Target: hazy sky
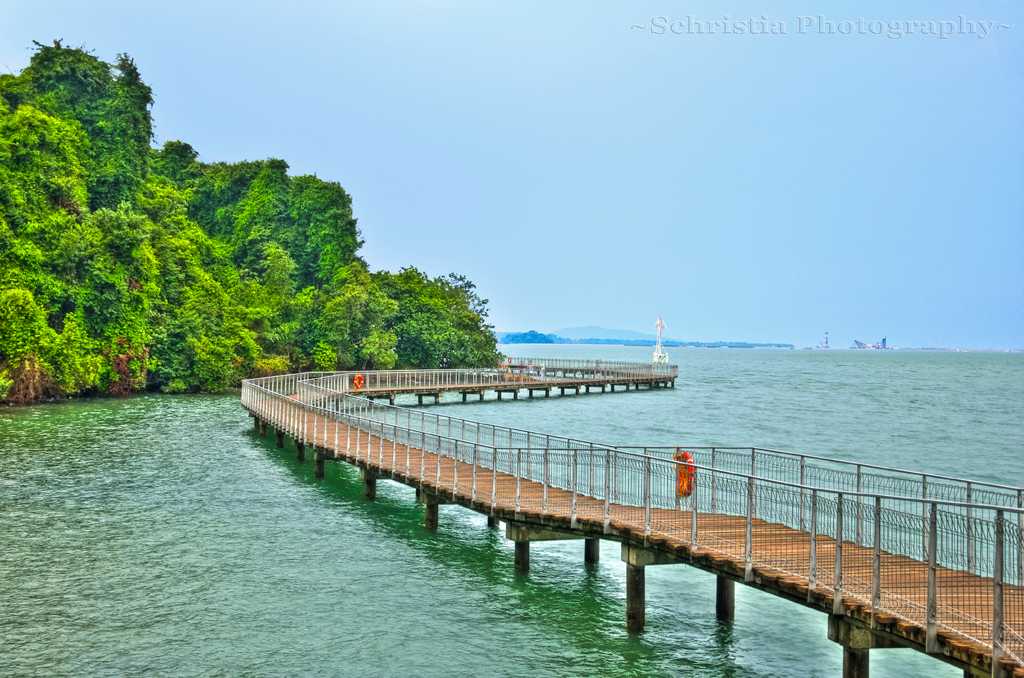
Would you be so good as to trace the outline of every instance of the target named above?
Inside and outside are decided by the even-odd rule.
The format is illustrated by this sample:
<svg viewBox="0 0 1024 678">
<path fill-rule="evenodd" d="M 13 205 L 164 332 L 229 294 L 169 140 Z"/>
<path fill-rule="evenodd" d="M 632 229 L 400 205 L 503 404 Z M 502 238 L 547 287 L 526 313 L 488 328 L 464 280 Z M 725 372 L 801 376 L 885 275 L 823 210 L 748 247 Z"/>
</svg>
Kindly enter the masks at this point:
<svg viewBox="0 0 1024 678">
<path fill-rule="evenodd" d="M 590 324 L 650 331 L 659 312 L 677 338 L 817 341 L 826 328 L 840 345 L 887 336 L 896 345 L 1024 346 L 1024 6 L 1019 2 L 597 2 L 393 3 L 276 2 L 200 3 L 23 2 L 4 1 L 0 32 L 0 67 L 15 72 L 27 63 L 32 39 L 87 46 L 105 60 L 128 51 L 154 90 L 157 140 L 185 139 L 208 161 L 282 157 L 295 171 L 340 181 L 353 195 L 371 267 L 389 269 L 411 264 L 433 273 L 462 272 L 478 283 L 499 329 L 547 329 Z"/>
</svg>

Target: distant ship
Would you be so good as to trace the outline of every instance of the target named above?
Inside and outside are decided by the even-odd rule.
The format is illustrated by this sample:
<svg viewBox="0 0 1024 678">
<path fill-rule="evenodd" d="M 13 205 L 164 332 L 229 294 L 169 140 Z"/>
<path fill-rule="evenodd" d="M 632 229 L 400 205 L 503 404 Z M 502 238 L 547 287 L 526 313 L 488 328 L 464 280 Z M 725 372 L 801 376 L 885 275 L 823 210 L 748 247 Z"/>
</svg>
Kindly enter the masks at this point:
<svg viewBox="0 0 1024 678">
<path fill-rule="evenodd" d="M 826 350 L 830 349 L 829 336 L 829 332 L 826 330 L 823 340 L 818 344 L 816 348 L 822 350 Z"/>
<path fill-rule="evenodd" d="M 886 350 L 890 349 L 887 344 L 887 338 L 883 337 L 878 343 L 871 343 L 869 344 L 858 340 L 854 340 L 854 344 L 851 348 L 856 349 Z"/>
</svg>

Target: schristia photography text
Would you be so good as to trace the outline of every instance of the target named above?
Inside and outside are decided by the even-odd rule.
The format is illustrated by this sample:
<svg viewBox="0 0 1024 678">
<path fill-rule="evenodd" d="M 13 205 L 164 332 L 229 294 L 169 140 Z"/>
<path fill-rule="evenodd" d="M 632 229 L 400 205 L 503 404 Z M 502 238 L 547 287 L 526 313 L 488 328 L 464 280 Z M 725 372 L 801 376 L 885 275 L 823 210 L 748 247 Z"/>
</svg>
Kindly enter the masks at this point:
<svg viewBox="0 0 1024 678">
<path fill-rule="evenodd" d="M 758 16 L 703 18 L 691 15 L 679 17 L 653 16 L 645 23 L 632 24 L 629 29 L 657 36 L 674 35 L 743 35 L 765 36 L 810 35 L 866 36 L 893 39 L 912 37 L 936 38 L 944 40 L 959 37 L 987 38 L 996 33 L 1013 28 L 1009 23 L 986 19 L 975 19 L 962 15 L 950 18 L 924 18 L 888 19 L 865 17 L 835 18 L 822 15 L 810 15 L 787 18 L 771 18 L 763 15 Z"/>
</svg>

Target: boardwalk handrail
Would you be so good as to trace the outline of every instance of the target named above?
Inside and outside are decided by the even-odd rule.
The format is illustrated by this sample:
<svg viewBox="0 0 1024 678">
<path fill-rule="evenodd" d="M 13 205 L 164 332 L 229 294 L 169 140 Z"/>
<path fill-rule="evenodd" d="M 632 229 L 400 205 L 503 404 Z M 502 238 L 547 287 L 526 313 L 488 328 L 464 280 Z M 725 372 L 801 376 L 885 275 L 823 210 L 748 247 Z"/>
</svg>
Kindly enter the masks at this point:
<svg viewBox="0 0 1024 678">
<path fill-rule="evenodd" d="M 363 393 L 379 391 L 449 389 L 485 386 L 500 387 L 559 381 L 554 373 L 575 375 L 573 381 L 588 382 L 673 380 L 678 376 L 678 367 L 674 365 L 644 364 L 609 361 L 561 360 L 530 358 L 515 358 L 494 368 L 361 371 L 322 373 L 306 381 L 310 384 L 345 393 Z M 358 387 L 353 383 L 357 374 L 363 378 L 362 384 Z"/>
<path fill-rule="evenodd" d="M 657 455 L 669 454 L 680 448 L 691 450 L 702 464 L 723 468 L 750 469 L 755 475 L 846 492 L 873 491 L 923 498 L 998 505 L 1008 508 L 1024 508 L 1024 488 L 978 480 L 963 479 L 941 474 L 914 471 L 867 463 L 757 447 L 707 446 L 680 444 L 673 446 L 646 446 L 611 444 L 617 449 L 638 450 Z M 463 370 L 399 370 L 400 378 L 389 377 L 389 371 L 320 373 L 305 382 L 308 387 L 318 387 L 350 394 L 351 382 L 355 374 L 363 374 L 367 381 L 361 392 L 372 390 L 376 379 L 383 383 L 378 389 L 408 382 L 407 374 L 425 374 L 423 387 L 481 383 L 502 383 L 500 370 Z M 669 371 L 658 371 L 663 365 L 597 361 L 548 360 L 533 358 L 516 358 L 517 364 L 564 369 L 617 369 L 626 371 L 631 377 L 674 376 L 679 370 L 673 365 Z M 520 444 L 530 448 L 532 438 L 541 437 L 548 441 L 565 440 L 559 436 L 483 423 L 461 418 L 434 415 L 436 431 L 444 419 L 448 424 L 465 422 L 493 428 L 496 436 L 500 431 L 508 448 Z M 584 446 L 607 445 L 572 439 L 571 442 Z M 466 373 L 477 376 L 482 381 L 474 382 L 472 377 L 462 377 Z M 454 372 L 467 381 L 451 380 L 456 376 Z"/>
<path fill-rule="evenodd" d="M 615 445 L 618 449 L 633 450 L 657 456 L 669 456 L 679 449 L 689 450 L 701 463 L 718 468 L 747 469 L 760 476 L 851 493 L 869 491 L 921 498 L 996 505 L 1006 508 L 1024 508 L 1024 488 L 980 480 L 964 479 L 942 474 L 914 471 L 894 467 L 758 447 L 709 446 L 680 444 L 670 446 Z"/>
<path fill-rule="evenodd" d="M 742 562 L 748 581 L 758 572 L 775 572 L 805 582 L 807 590 L 828 593 L 835 614 L 844 614 L 851 605 L 859 605 L 880 618 L 889 615 L 924 629 L 926 652 L 938 651 L 940 637 L 953 637 L 987 648 L 994 662 L 1005 661 L 1024 667 L 1024 512 L 1019 507 L 979 502 L 970 494 L 965 501 L 876 490 L 864 486 L 867 468 L 879 473 L 886 468 L 862 465 L 856 490 L 818 485 L 808 461 L 832 461 L 803 456 L 799 481 L 775 476 L 792 472 L 771 463 L 757 467 L 757 454 L 776 452 L 754 448 L 753 465 L 743 470 L 722 467 L 711 448 L 685 448 L 698 453 L 693 494 L 681 498 L 675 488 L 681 466 L 660 447 L 622 448 L 501 427 L 384 404 L 312 383 L 324 372 L 246 380 L 241 397 L 245 407 L 297 436 L 329 449 L 355 451 L 355 457 L 384 462 L 388 453 L 394 468 L 400 468 L 403 446 L 407 475 L 449 484 L 453 493 L 489 494 L 491 505 L 569 514 L 573 526 L 579 520 L 599 520 L 607 529 L 618 520 L 636 524 L 652 539 L 661 537 L 685 544 L 691 551 L 708 550 Z M 521 483 L 538 483 L 544 488 L 539 506 L 524 507 Z M 453 461 L 453 477 L 442 479 L 442 458 Z M 498 473 L 514 478 L 514 490 L 498 483 Z M 411 450 L 420 450 L 419 469 L 410 468 Z M 348 440 L 342 441 L 336 421 L 344 423 Z M 427 468 L 426 453 L 434 455 L 434 468 Z M 460 491 L 459 465 L 467 472 Z M 491 441 L 480 433 L 489 429 Z"/>
</svg>

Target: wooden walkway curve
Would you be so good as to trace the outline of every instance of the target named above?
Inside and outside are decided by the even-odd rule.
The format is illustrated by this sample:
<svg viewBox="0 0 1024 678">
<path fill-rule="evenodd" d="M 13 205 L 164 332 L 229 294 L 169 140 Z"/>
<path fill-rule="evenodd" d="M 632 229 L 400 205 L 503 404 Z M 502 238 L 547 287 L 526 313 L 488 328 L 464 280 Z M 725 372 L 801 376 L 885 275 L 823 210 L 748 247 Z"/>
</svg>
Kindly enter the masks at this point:
<svg viewBox="0 0 1024 678">
<path fill-rule="evenodd" d="M 361 467 L 368 496 L 373 496 L 378 477 L 414 486 L 426 508 L 426 525 L 436 526 L 439 504 L 457 504 L 505 522 L 517 548 L 517 565 L 528 567 L 529 541 L 559 538 L 620 540 L 627 565 L 627 623 L 636 631 L 643 626 L 643 570 L 648 566 L 682 562 L 719 575 L 719 614 L 731 616 L 732 582 L 741 582 L 829 614 L 829 636 L 844 646 L 844 675 L 866 675 L 870 648 L 909 647 L 964 668 L 965 675 L 1023 676 L 1020 630 L 1024 628 L 1024 595 L 1019 584 L 1020 540 L 1014 510 L 882 495 L 864 496 L 768 480 L 714 468 L 698 468 L 695 494 L 681 499 L 673 490 L 678 464 L 669 459 L 625 452 L 609 447 L 499 447 L 419 429 L 407 408 L 371 404 L 367 399 L 318 385 L 316 396 L 284 380 L 271 389 L 252 384 L 243 391 L 243 402 L 256 419 L 258 429 L 276 428 L 278 446 L 291 434 L 301 457 L 311 448 L 320 478 L 326 461 L 344 461 Z M 947 524 L 962 521 L 965 513 L 979 531 L 990 513 L 999 533 L 986 532 L 988 547 L 973 553 L 974 571 L 948 566 Z M 921 505 L 925 507 L 925 546 L 934 556 L 913 557 L 921 527 Z M 996 558 L 997 576 L 985 576 L 977 561 Z"/>
</svg>

